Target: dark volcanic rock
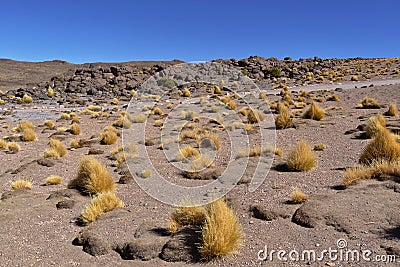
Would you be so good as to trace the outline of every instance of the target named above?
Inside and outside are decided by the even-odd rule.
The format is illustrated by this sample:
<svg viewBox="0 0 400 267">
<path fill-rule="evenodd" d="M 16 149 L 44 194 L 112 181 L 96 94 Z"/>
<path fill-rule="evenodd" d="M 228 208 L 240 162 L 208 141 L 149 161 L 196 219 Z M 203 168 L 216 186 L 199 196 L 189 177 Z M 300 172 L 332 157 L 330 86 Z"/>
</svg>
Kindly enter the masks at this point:
<svg viewBox="0 0 400 267">
<path fill-rule="evenodd" d="M 394 188 L 396 183 L 392 181 L 381 182 L 373 181 L 365 181 L 359 185 L 340 191 L 323 195 L 317 195 L 313 196 L 297 210 L 292 217 L 292 221 L 297 224 L 305 227 L 314 228 L 324 225 L 333 227 L 337 231 L 353 235 L 357 235 L 363 232 L 384 233 L 386 229 L 400 226 L 400 214 L 396 211 L 400 209 L 400 203 L 397 201 L 400 195 Z M 365 208 L 365 203 L 368 203 L 368 208 Z M 370 224 L 365 222 L 375 222 Z"/>
<path fill-rule="evenodd" d="M 250 211 L 253 217 L 259 219 L 269 221 L 279 218 L 277 217 L 288 218 L 291 216 L 289 212 L 279 210 L 272 210 L 268 208 L 261 205 L 253 205 L 250 207 Z"/>
<path fill-rule="evenodd" d="M 68 200 L 63 200 L 57 203 L 56 206 L 57 209 L 71 209 L 73 208 L 75 204 L 75 200 L 70 199 Z"/>
<path fill-rule="evenodd" d="M 166 261 L 171 262 L 194 262 L 200 260 L 200 254 L 197 247 L 201 240 L 201 231 L 189 228 L 183 228 L 183 229 L 174 234 L 172 238 L 165 244 L 160 255 L 160 258 Z"/>
<path fill-rule="evenodd" d="M 56 164 L 54 162 L 49 159 L 45 158 L 40 158 L 42 159 L 38 159 L 37 162 L 39 165 L 47 167 L 52 167 Z"/>
</svg>

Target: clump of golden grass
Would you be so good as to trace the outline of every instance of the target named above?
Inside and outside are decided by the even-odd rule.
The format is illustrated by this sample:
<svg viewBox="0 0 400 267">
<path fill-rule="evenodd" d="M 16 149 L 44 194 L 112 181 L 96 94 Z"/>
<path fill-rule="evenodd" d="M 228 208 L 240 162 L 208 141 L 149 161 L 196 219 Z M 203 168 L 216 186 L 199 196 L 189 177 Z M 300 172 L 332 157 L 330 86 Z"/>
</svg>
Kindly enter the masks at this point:
<svg viewBox="0 0 400 267">
<path fill-rule="evenodd" d="M 124 127 L 125 129 L 129 129 L 132 125 L 131 121 L 130 121 L 126 115 L 120 115 L 119 119 L 113 124 L 113 126 L 118 127 Z"/>
<path fill-rule="evenodd" d="M 283 153 L 282 149 L 272 146 L 262 146 L 264 147 L 259 146 L 255 146 L 248 151 L 245 149 L 241 149 L 237 152 L 236 159 L 246 157 L 256 157 L 267 154 L 274 154 L 280 157 L 282 157 Z"/>
<path fill-rule="evenodd" d="M 146 120 L 146 116 L 147 115 L 141 114 L 136 116 L 130 117 L 130 121 L 133 123 L 144 123 Z"/>
<path fill-rule="evenodd" d="M 77 139 L 72 139 L 70 144 L 70 148 L 74 149 L 82 147 L 80 143 Z"/>
<path fill-rule="evenodd" d="M 237 111 L 237 113 L 243 115 L 243 116 L 247 116 L 248 114 L 249 108 L 248 107 L 245 107 L 241 108 L 241 109 Z"/>
<path fill-rule="evenodd" d="M 14 142 L 9 142 L 7 145 L 8 152 L 9 150 L 12 153 L 17 153 L 20 149 L 20 147 L 18 143 Z"/>
<path fill-rule="evenodd" d="M 24 120 L 20 121 L 17 125 L 16 130 L 18 132 L 24 132 L 24 131 L 29 129 L 34 130 L 34 126 L 33 125 L 30 121 Z"/>
<path fill-rule="evenodd" d="M 91 115 L 92 118 L 98 118 L 103 114 L 100 112 L 92 112 Z"/>
<path fill-rule="evenodd" d="M 181 111 L 180 115 L 181 119 L 187 120 L 190 121 L 197 117 L 199 117 L 198 113 L 194 111 L 190 110 L 191 111 Z"/>
<path fill-rule="evenodd" d="M 117 105 L 118 105 L 119 101 L 117 98 L 113 98 L 111 102 L 112 104 Z"/>
<path fill-rule="evenodd" d="M 200 135 L 196 138 L 198 144 L 203 146 L 207 146 L 206 142 L 207 143 L 210 143 L 211 146 L 215 146 L 216 151 L 221 149 L 221 143 L 219 138 L 218 135 L 209 133 L 210 132 L 206 132 L 206 133 Z"/>
<path fill-rule="evenodd" d="M 32 189 L 33 185 L 32 182 L 26 179 L 20 179 L 13 181 L 11 184 L 11 188 L 14 190 L 22 188 Z"/>
<path fill-rule="evenodd" d="M 335 94 L 333 94 L 326 97 L 327 102 L 328 101 L 338 101 L 341 99 Z"/>
<path fill-rule="evenodd" d="M 44 157 L 47 158 L 52 157 L 58 159 L 60 156 L 55 149 L 51 148 L 47 149 L 44 153 Z"/>
<path fill-rule="evenodd" d="M 54 98 L 55 94 L 54 89 L 49 86 L 46 93 L 48 97 L 52 98 L 53 96 Z"/>
<path fill-rule="evenodd" d="M 359 167 L 355 167 L 347 169 L 344 174 L 343 185 L 347 187 L 351 185 L 354 185 L 358 183 L 358 181 L 362 180 L 369 179 L 372 177 L 372 173 L 370 169 L 368 167 L 364 166 L 357 166 Z"/>
<path fill-rule="evenodd" d="M 45 123 L 43 124 L 49 128 L 54 128 L 55 126 L 54 122 L 51 120 L 46 120 L 43 122 Z"/>
<path fill-rule="evenodd" d="M 344 173 L 343 185 L 347 187 L 351 185 L 357 184 L 360 180 L 373 179 L 383 180 L 392 178 L 400 176 L 400 161 L 392 162 L 385 160 L 374 160 L 368 165 L 362 165 L 347 169 Z"/>
<path fill-rule="evenodd" d="M 158 127 L 162 127 L 164 122 L 163 121 L 162 119 L 158 119 L 160 120 L 155 120 L 154 122 L 154 126 Z"/>
<path fill-rule="evenodd" d="M 3 140 L 5 139 L 0 138 L 0 149 L 7 149 L 7 141 Z"/>
<path fill-rule="evenodd" d="M 62 157 L 67 154 L 67 152 L 66 148 L 62 143 L 62 142 L 56 139 L 51 139 L 49 143 L 49 149 L 48 149 L 44 152 L 44 156 L 45 158 L 50 157 L 58 158 Z"/>
<path fill-rule="evenodd" d="M 235 101 L 232 100 L 228 102 L 227 105 L 230 109 L 235 110 L 237 107 L 237 105 Z"/>
<path fill-rule="evenodd" d="M 172 103 L 168 103 L 170 104 L 167 104 L 167 109 L 172 109 L 173 108 L 173 104 Z"/>
<path fill-rule="evenodd" d="M 87 109 L 91 111 L 97 112 L 102 110 L 102 107 L 101 106 L 89 105 Z"/>
<path fill-rule="evenodd" d="M 252 124 L 246 123 L 247 124 L 243 124 L 243 128 L 247 133 L 252 131 L 253 129 L 253 128 Z"/>
<path fill-rule="evenodd" d="M 72 122 L 71 128 L 71 130 L 70 128 L 72 134 L 75 135 L 79 135 L 81 134 L 81 130 L 78 124 L 74 122 L 73 124 Z"/>
<path fill-rule="evenodd" d="M 91 156 L 84 156 L 81 161 L 80 164 L 77 177 L 69 183 L 68 187 L 77 189 L 84 193 L 90 194 L 94 194 L 109 191 L 115 191 L 115 184 L 113 180 L 109 171 L 97 160 Z"/>
<path fill-rule="evenodd" d="M 383 115 L 382 114 L 378 114 L 369 118 L 366 127 L 366 133 L 367 137 L 371 138 L 375 136 L 376 134 L 385 129 L 386 123 L 386 121 Z"/>
<path fill-rule="evenodd" d="M 45 180 L 46 185 L 57 185 L 61 183 L 62 181 L 62 177 L 56 175 L 52 175 L 48 177 Z"/>
<path fill-rule="evenodd" d="M 156 115 L 161 115 L 159 116 L 163 115 L 163 114 L 162 110 L 158 107 L 154 107 L 153 110 L 153 114 Z"/>
<path fill-rule="evenodd" d="M 277 117 L 275 119 L 275 125 L 277 129 L 284 129 L 289 128 L 291 127 L 293 123 L 291 118 L 290 117 L 289 111 L 288 109 L 283 103 L 279 102 L 278 105 L 278 109 L 279 113 Z"/>
<path fill-rule="evenodd" d="M 120 208 L 124 207 L 124 203 L 116 196 L 114 192 L 108 191 L 107 192 L 103 192 L 96 195 L 92 200 L 89 206 L 88 205 L 82 214 L 82 219 L 84 223 L 88 224 L 95 221 L 101 214 L 111 211 L 116 208 Z"/>
<path fill-rule="evenodd" d="M 116 143 L 118 138 L 116 129 L 112 126 L 108 126 L 103 129 L 103 130 L 99 135 L 99 139 L 101 144 L 108 145 L 114 144 Z"/>
<path fill-rule="evenodd" d="M 150 177 L 152 172 L 151 171 L 150 169 L 146 169 L 144 170 L 140 173 L 140 177 L 143 178 L 148 178 Z"/>
<path fill-rule="evenodd" d="M 214 93 L 217 94 L 222 94 L 222 92 L 221 88 L 217 85 L 215 85 L 214 88 Z"/>
<path fill-rule="evenodd" d="M 182 96 L 186 97 L 190 97 L 191 95 L 191 93 L 188 88 L 184 88 L 182 92 Z"/>
<path fill-rule="evenodd" d="M 247 119 L 250 124 L 258 123 L 265 120 L 265 116 L 261 111 L 252 109 L 250 108 L 247 115 Z"/>
<path fill-rule="evenodd" d="M 290 170 L 297 171 L 308 171 L 314 168 L 316 164 L 316 157 L 310 146 L 305 140 L 301 140 L 294 148 L 289 154 L 287 160 L 287 166 Z"/>
<path fill-rule="evenodd" d="M 303 89 L 301 89 L 298 94 L 298 96 L 303 97 L 307 97 L 308 95 L 308 93 Z"/>
<path fill-rule="evenodd" d="M 260 91 L 259 96 L 259 98 L 263 100 L 268 103 L 269 101 L 267 96 L 265 92 L 264 91 Z"/>
<path fill-rule="evenodd" d="M 359 108 L 368 109 L 379 109 L 380 107 L 380 106 L 376 100 L 372 98 L 368 97 L 365 97 L 362 101 L 358 106 Z"/>
<path fill-rule="evenodd" d="M 385 115 L 388 116 L 393 116 L 397 117 L 398 115 L 398 109 L 396 104 L 394 103 L 393 103 L 389 105 L 389 107 L 388 111 L 385 112 Z"/>
<path fill-rule="evenodd" d="M 60 116 L 61 119 L 63 119 L 67 120 L 71 118 L 70 114 L 65 112 L 62 112 Z"/>
<path fill-rule="evenodd" d="M 191 162 L 190 167 L 190 172 L 195 173 L 196 173 L 208 167 L 211 167 L 215 165 L 213 165 L 213 161 L 209 156 L 205 155 L 202 155 L 201 157 Z"/>
<path fill-rule="evenodd" d="M 210 203 L 207 207 L 207 212 L 204 224 L 202 227 L 202 243 L 199 247 L 199 250 L 202 256 L 207 259 L 218 258 L 235 252 L 241 246 L 242 230 L 239 221 L 234 211 L 228 206 L 224 200 L 220 199 Z"/>
<path fill-rule="evenodd" d="M 357 75 L 353 75 L 352 77 L 351 75 L 351 81 L 358 81 L 359 79 Z"/>
<path fill-rule="evenodd" d="M 22 100 L 24 103 L 32 103 L 33 102 L 33 98 L 26 94 L 24 94 Z"/>
<path fill-rule="evenodd" d="M 392 134 L 389 130 L 383 129 L 377 133 L 373 139 L 368 143 L 363 152 L 359 160 L 361 164 L 369 164 L 375 160 L 379 160 L 396 161 L 400 159 L 400 145 L 397 141 L 396 136 Z"/>
<path fill-rule="evenodd" d="M 191 160 L 195 160 L 199 158 L 200 156 L 200 151 L 195 148 L 194 148 L 190 145 L 186 145 L 185 147 L 181 149 L 176 157 L 177 160 L 180 161 L 186 159 Z"/>
<path fill-rule="evenodd" d="M 33 141 L 37 140 L 37 137 L 35 132 L 34 129 L 28 128 L 23 131 L 22 136 L 23 141 Z"/>
<path fill-rule="evenodd" d="M 64 127 L 58 127 L 57 130 L 58 133 L 62 133 L 67 131 L 68 130 Z"/>
<path fill-rule="evenodd" d="M 300 190 L 297 188 L 293 188 L 293 190 L 291 194 L 291 199 L 292 203 L 294 203 L 298 204 L 303 203 L 308 199 L 308 195 L 304 193 Z"/>
<path fill-rule="evenodd" d="M 174 233 L 182 228 L 187 226 L 195 228 L 200 228 L 203 224 L 206 218 L 206 211 L 205 207 L 201 206 L 184 206 L 175 208 L 171 214 L 169 222 L 169 227 L 168 227 L 170 232 Z"/>
<path fill-rule="evenodd" d="M 303 115 L 303 118 L 317 120 L 317 121 L 322 120 L 325 118 L 325 114 L 324 110 L 320 108 L 316 102 L 312 102 L 310 107 L 305 112 Z"/>
<path fill-rule="evenodd" d="M 327 147 L 327 145 L 325 144 L 321 144 L 323 143 L 314 145 L 314 150 L 317 151 L 322 151 L 326 149 Z"/>
<path fill-rule="evenodd" d="M 111 155 L 117 155 L 116 161 L 114 163 L 115 166 L 117 166 L 123 162 L 124 162 L 137 156 L 138 155 L 137 153 L 138 151 L 136 143 L 130 143 L 124 147 L 120 146 L 116 148 L 111 151 Z"/>
</svg>

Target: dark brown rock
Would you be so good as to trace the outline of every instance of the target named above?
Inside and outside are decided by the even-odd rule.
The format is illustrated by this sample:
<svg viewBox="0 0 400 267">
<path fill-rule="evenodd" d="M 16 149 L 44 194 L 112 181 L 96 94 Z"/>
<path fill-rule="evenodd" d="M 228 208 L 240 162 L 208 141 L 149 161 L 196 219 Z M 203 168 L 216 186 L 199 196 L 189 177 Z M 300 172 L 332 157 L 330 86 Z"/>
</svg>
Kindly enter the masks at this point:
<svg viewBox="0 0 400 267">
<path fill-rule="evenodd" d="M 47 167 L 52 167 L 56 164 L 51 160 L 46 158 L 40 158 L 42 159 L 38 159 L 37 162 L 39 165 Z"/>
<path fill-rule="evenodd" d="M 197 262 L 200 258 L 200 254 L 198 250 L 198 245 L 200 242 L 201 233 L 199 230 L 188 228 L 183 228 L 183 229 L 174 234 L 172 238 L 165 244 L 160 255 L 160 258 L 166 261 L 171 262 Z"/>
<path fill-rule="evenodd" d="M 75 200 L 69 199 L 67 200 L 63 200 L 57 203 L 56 206 L 57 209 L 71 209 L 73 208 L 75 204 Z"/>
<path fill-rule="evenodd" d="M 88 155 L 95 155 L 104 154 L 104 150 L 94 148 L 90 148 L 88 152 Z"/>
</svg>

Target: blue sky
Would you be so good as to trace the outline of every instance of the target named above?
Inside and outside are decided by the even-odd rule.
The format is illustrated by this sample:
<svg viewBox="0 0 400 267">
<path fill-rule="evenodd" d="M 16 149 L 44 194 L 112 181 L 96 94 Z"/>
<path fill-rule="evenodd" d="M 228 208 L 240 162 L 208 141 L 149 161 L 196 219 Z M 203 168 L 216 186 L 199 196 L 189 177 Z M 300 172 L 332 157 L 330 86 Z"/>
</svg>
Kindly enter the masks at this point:
<svg viewBox="0 0 400 267">
<path fill-rule="evenodd" d="M 253 55 L 282 58 L 288 56 L 296 59 L 317 56 L 324 58 L 369 57 L 400 57 L 400 20 L 398 16 L 400 8 L 400 1 L 395 0 L 365 1 L 338 0 L 236 1 L 201 0 L 195 1 L 187 0 L 143 1 L 115 0 L 111 1 L 97 0 L 0 0 L 0 58 L 7 58 L 30 61 L 39 61 L 59 59 L 76 63 L 91 62 L 115 62 L 135 60 L 162 60 L 179 59 L 187 61 L 209 60 L 219 58 L 243 58 Z"/>
</svg>

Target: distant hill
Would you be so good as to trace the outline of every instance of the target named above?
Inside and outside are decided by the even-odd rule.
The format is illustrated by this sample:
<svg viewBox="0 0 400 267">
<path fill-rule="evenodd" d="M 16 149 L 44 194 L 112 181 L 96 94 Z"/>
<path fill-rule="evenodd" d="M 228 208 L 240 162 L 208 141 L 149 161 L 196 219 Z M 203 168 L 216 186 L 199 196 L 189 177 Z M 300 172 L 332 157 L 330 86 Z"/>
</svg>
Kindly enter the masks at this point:
<svg viewBox="0 0 400 267">
<path fill-rule="evenodd" d="M 126 65 L 134 67 L 150 67 L 154 65 L 163 63 L 172 64 L 182 63 L 183 61 L 178 60 L 168 61 L 137 61 L 113 63 L 105 63 L 101 62 L 80 64 L 74 64 L 60 60 L 56 60 L 40 62 L 31 62 L 17 61 L 9 59 L 0 59 L 0 90 L 7 91 L 7 90 L 16 89 L 20 87 L 31 87 L 41 82 L 50 80 L 51 78 L 74 70 L 79 67 L 86 67 L 90 65 L 100 65 L 104 66 L 121 65 Z"/>
</svg>

